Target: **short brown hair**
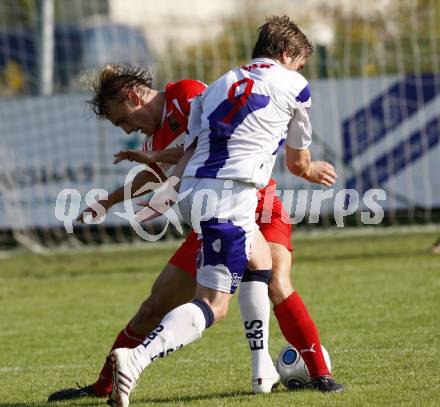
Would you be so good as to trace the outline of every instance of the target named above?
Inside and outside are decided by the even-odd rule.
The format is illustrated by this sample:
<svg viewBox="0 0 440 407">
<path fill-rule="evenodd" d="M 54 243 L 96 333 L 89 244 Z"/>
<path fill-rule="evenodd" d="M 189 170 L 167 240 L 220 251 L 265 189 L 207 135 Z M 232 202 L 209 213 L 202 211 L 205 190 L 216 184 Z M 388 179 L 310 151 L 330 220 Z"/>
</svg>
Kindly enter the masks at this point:
<svg viewBox="0 0 440 407">
<path fill-rule="evenodd" d="M 113 100 L 120 101 L 124 100 L 122 92 L 133 88 L 134 87 L 141 89 L 142 91 L 146 88 L 151 88 L 152 84 L 152 75 L 147 69 L 132 65 L 127 64 L 119 65 L 113 65 L 109 64 L 98 74 L 94 81 L 91 82 L 90 87 L 94 97 L 87 101 L 92 111 L 99 118 L 106 118 L 108 113 L 108 103 Z"/>
<path fill-rule="evenodd" d="M 306 36 L 293 21 L 291 21 L 287 15 L 281 16 L 274 16 L 266 19 L 266 23 L 259 27 L 259 35 L 252 53 L 252 58 L 264 57 L 275 58 L 279 58 L 285 50 L 293 60 L 300 56 L 307 57 L 311 55 L 313 51 L 313 47 Z"/>
</svg>

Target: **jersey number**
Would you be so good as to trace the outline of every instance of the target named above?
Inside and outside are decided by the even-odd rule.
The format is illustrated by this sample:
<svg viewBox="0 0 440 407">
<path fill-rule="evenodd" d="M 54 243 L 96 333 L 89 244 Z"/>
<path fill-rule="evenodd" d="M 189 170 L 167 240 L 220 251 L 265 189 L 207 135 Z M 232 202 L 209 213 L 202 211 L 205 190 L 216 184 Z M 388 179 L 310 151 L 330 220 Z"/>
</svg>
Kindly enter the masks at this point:
<svg viewBox="0 0 440 407">
<path fill-rule="evenodd" d="M 223 120 L 224 123 L 230 124 L 232 121 L 235 115 L 247 102 L 251 94 L 254 83 L 253 79 L 245 78 L 232 84 L 228 92 L 228 99 L 233 105 L 233 107 L 225 117 Z M 245 88 L 242 94 L 236 96 L 235 93 L 238 87 L 243 84 L 245 84 Z"/>
</svg>

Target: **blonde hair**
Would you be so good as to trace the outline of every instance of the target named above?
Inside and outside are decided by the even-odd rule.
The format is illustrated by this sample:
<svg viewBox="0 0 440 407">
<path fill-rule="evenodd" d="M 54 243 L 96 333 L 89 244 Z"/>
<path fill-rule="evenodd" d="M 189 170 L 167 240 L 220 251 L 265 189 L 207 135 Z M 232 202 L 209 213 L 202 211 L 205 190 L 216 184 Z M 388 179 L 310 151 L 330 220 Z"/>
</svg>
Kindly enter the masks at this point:
<svg viewBox="0 0 440 407">
<path fill-rule="evenodd" d="M 119 65 L 115 65 L 109 64 L 103 68 L 90 85 L 93 95 L 91 99 L 87 101 L 93 113 L 99 118 L 106 118 L 108 114 L 109 101 L 118 101 L 122 102 L 125 98 L 124 92 L 134 88 L 144 92 L 146 88 L 150 89 L 152 85 L 152 75 L 147 69 L 137 66 L 127 64 Z"/>
</svg>

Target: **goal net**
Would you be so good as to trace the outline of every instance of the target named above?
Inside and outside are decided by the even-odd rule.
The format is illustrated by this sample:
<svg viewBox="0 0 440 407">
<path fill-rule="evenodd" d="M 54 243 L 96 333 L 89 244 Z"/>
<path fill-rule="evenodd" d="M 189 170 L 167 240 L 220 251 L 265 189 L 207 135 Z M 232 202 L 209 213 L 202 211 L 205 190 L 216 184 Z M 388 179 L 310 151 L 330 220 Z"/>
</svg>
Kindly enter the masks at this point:
<svg viewBox="0 0 440 407">
<path fill-rule="evenodd" d="M 336 226 L 379 224 L 389 225 L 434 223 L 440 221 L 440 96 L 440 3 L 436 0 L 365 0 L 302 1 L 200 0 L 3 0 L 0 4 L 0 247 L 18 243 L 35 250 L 50 245 L 132 241 L 137 236 L 126 220 L 114 214 L 125 210 L 123 204 L 115 208 L 101 225 L 79 226 L 72 220 L 74 234 L 67 233 L 61 218 L 70 218 L 98 195 L 96 189 L 111 191 L 123 184 L 132 164 L 112 165 L 114 152 L 141 146 L 142 137 L 138 134 L 127 135 L 107 122 L 94 119 L 85 102 L 89 96 L 83 82 L 107 63 L 129 62 L 149 67 L 155 76 L 154 86 L 160 90 L 169 81 L 191 78 L 210 83 L 228 69 L 248 62 L 258 27 L 268 15 L 288 14 L 313 41 L 315 50 L 303 73 L 311 83 L 312 107 L 310 113 L 313 129 L 312 155 L 317 159 L 332 162 L 338 174 L 337 184 L 330 189 L 308 184 L 288 173 L 283 163 L 283 152 L 279 156 L 273 174 L 278 182 L 279 195 L 292 215 L 292 221 L 308 227 L 318 225 Z M 149 226 L 151 232 L 162 227 L 160 220 Z M 171 227 L 167 235 L 176 235 Z"/>
</svg>

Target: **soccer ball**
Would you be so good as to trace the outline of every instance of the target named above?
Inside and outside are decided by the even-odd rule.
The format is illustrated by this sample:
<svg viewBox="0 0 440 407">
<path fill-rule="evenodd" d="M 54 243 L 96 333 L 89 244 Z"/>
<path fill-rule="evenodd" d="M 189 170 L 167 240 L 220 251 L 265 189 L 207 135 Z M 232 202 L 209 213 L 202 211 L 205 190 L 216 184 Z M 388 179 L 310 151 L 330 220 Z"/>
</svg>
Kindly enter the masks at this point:
<svg viewBox="0 0 440 407">
<path fill-rule="evenodd" d="M 281 351 L 276 362 L 276 368 L 281 377 L 281 381 L 285 387 L 292 390 L 300 388 L 311 382 L 311 379 L 308 370 L 302 357 L 297 349 L 290 345 L 286 345 Z M 326 349 L 322 346 L 321 346 L 324 358 L 329 369 L 331 372 L 331 363 L 329 355 Z"/>
</svg>

